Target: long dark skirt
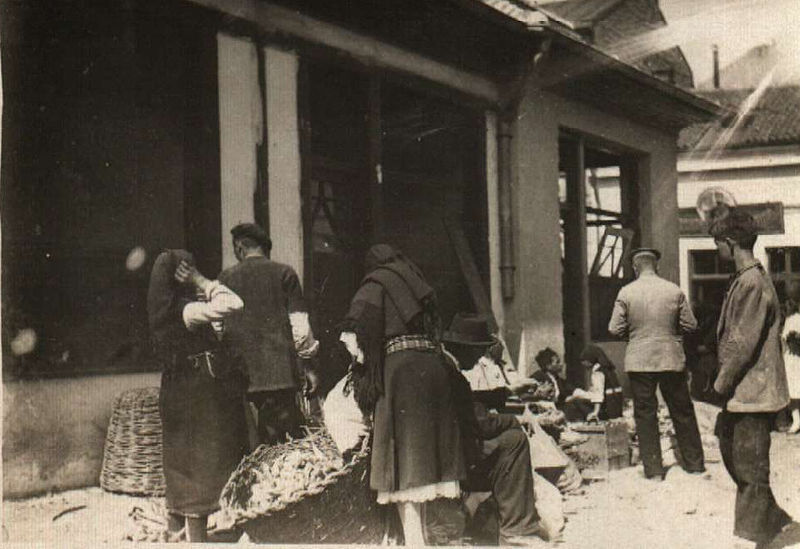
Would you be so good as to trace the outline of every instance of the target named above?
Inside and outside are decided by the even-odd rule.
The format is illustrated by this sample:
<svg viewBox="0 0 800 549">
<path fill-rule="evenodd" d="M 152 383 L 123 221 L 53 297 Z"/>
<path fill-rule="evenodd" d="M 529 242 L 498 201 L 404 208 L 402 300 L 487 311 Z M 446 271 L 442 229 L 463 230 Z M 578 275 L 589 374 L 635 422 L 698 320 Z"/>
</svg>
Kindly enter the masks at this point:
<svg viewBox="0 0 800 549">
<path fill-rule="evenodd" d="M 436 353 L 418 350 L 405 350 L 388 355 L 384 365 L 384 394 L 377 402 L 374 417 L 374 436 L 372 453 L 370 485 L 372 489 L 382 492 L 402 490 L 442 482 L 465 479 L 466 471 L 456 410 L 445 364 Z"/>
<path fill-rule="evenodd" d="M 237 373 L 223 380 L 213 378 L 206 372 L 187 367 L 177 371 L 165 371 L 161 379 L 160 406 L 163 434 L 163 461 L 166 484 L 166 504 L 170 512 L 186 516 L 205 516 L 219 509 L 218 501 L 221 491 L 233 470 L 247 451 L 248 443 L 244 411 L 244 378 Z"/>
</svg>

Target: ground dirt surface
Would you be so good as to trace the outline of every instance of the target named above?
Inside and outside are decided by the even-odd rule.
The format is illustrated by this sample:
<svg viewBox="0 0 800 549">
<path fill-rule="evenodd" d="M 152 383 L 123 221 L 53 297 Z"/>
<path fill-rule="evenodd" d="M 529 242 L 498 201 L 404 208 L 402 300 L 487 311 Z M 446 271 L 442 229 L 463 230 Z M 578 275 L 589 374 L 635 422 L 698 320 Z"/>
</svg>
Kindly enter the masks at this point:
<svg viewBox="0 0 800 549">
<path fill-rule="evenodd" d="M 698 421 L 703 437 L 707 460 L 707 473 L 700 475 L 689 475 L 676 465 L 671 450 L 665 450 L 665 463 L 671 466 L 663 483 L 644 479 L 640 465 L 609 473 L 608 478 L 586 483 L 577 494 L 565 496 L 564 506 L 567 522 L 561 539 L 541 546 L 587 549 L 607 548 L 656 549 L 704 548 L 713 549 L 736 547 L 732 534 L 735 488 L 720 460 L 712 432 L 717 409 L 698 405 Z M 119 543 L 137 529 L 130 516 L 135 506 L 151 516 L 162 508 L 162 501 L 107 493 L 96 487 L 15 501 L 3 501 L 2 544 L 68 545 L 90 547 L 102 542 Z M 800 436 L 774 432 L 772 448 L 772 485 L 777 501 L 794 517 L 800 518 Z M 793 527 L 769 547 L 800 547 L 800 528 Z"/>
</svg>

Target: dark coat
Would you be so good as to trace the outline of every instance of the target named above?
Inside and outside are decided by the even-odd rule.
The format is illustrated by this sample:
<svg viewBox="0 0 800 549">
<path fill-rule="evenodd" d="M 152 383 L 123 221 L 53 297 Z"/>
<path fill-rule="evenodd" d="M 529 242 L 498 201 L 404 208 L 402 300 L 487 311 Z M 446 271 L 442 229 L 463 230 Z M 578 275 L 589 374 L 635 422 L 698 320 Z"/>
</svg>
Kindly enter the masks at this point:
<svg viewBox="0 0 800 549">
<path fill-rule="evenodd" d="M 241 357 L 246 367 L 250 391 L 277 390 L 296 387 L 296 357 L 288 313 L 305 310 L 302 291 L 298 276 L 290 266 L 275 262 L 265 257 L 248 257 L 238 264 L 222 272 L 218 280 L 240 296 L 245 305 L 243 311 L 226 320 L 224 341 L 234 357 Z"/>
<path fill-rule="evenodd" d="M 727 398 L 726 409 L 731 412 L 774 412 L 782 409 L 789 404 L 788 386 L 780 343 L 780 312 L 778 298 L 772 281 L 759 262 L 737 272 L 730 285 L 723 303 L 717 328 L 719 373 L 714 384 L 714 390 Z"/>
</svg>

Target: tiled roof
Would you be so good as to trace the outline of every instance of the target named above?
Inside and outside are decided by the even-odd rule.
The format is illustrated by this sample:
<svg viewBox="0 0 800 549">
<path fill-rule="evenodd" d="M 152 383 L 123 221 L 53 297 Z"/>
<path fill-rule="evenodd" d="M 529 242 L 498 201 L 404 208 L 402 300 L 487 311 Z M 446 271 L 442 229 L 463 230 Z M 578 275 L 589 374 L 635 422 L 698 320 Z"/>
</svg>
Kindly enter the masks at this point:
<svg viewBox="0 0 800 549">
<path fill-rule="evenodd" d="M 753 109 L 745 117 L 724 148 L 731 149 L 794 144 L 800 144 L 800 86 L 784 86 L 767 89 Z M 702 150 L 711 148 L 722 134 L 731 127 L 734 114 L 714 122 L 689 126 L 681 132 L 678 144 L 681 150 L 697 149 Z M 719 103 L 735 113 L 753 90 L 721 90 L 697 91 L 698 95 Z"/>
<path fill-rule="evenodd" d="M 549 3 L 541 7 L 547 12 L 551 12 L 573 23 L 576 28 L 590 26 L 623 0 L 566 0 L 559 2 Z"/>
</svg>

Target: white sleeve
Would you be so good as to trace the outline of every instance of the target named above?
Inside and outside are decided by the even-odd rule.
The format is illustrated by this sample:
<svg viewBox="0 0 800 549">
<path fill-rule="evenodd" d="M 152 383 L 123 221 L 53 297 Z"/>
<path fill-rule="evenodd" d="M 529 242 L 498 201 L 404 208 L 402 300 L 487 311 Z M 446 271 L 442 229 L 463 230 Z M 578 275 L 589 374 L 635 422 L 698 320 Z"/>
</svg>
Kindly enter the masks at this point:
<svg viewBox="0 0 800 549">
<path fill-rule="evenodd" d="M 227 316 L 242 309 L 244 305 L 240 297 L 227 287 L 216 281 L 207 281 L 201 289 L 207 300 L 203 302 L 198 301 L 187 304 L 182 311 L 182 315 L 185 326 L 190 330 L 204 324 L 222 320 Z"/>
<path fill-rule="evenodd" d="M 340 336 L 340 340 L 345 346 L 347 350 L 353 358 L 355 360 L 360 363 L 364 364 L 364 355 L 358 344 L 356 334 L 353 332 L 343 332 Z"/>
<path fill-rule="evenodd" d="M 590 402 L 595 403 L 603 403 L 605 396 L 605 377 L 601 371 L 593 371 L 590 378 L 590 385 L 589 390 L 590 398 Z"/>
<path fill-rule="evenodd" d="M 314 337 L 308 319 L 308 313 L 299 311 L 288 314 L 292 330 L 295 349 L 299 357 L 303 359 L 313 358 L 317 353 L 319 348 L 319 343 Z"/>
</svg>

